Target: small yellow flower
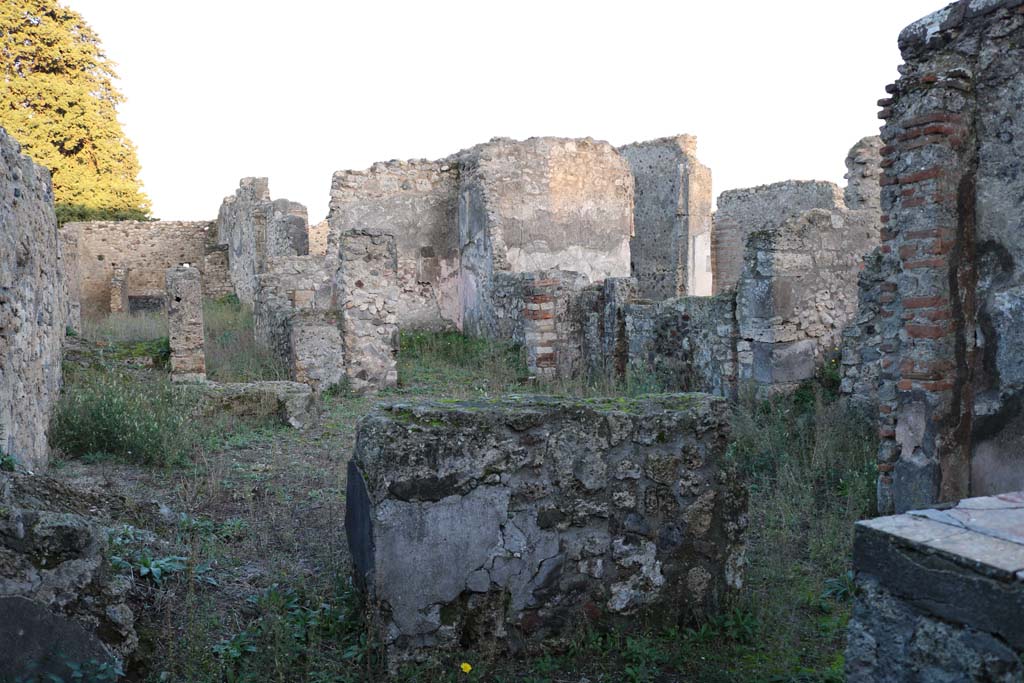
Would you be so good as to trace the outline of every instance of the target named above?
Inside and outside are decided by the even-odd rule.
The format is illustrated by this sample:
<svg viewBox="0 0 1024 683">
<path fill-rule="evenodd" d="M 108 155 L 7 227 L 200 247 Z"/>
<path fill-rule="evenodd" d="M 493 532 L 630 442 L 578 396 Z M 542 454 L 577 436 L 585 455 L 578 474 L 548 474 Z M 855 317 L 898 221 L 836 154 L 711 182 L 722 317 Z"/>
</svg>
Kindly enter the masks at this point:
<svg viewBox="0 0 1024 683">
<path fill-rule="evenodd" d="M 460 668 L 462 672 L 467 674 L 471 672 L 473 667 L 468 663 L 464 662 L 460 664 Z"/>
</svg>

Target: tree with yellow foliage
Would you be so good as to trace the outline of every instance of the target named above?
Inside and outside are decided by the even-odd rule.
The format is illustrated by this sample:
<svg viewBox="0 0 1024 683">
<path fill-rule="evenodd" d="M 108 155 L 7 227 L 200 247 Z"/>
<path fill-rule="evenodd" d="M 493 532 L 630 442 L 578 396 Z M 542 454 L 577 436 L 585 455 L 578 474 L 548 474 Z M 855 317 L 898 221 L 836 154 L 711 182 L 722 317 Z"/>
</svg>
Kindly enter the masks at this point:
<svg viewBox="0 0 1024 683">
<path fill-rule="evenodd" d="M 0 5 L 0 124 L 22 145 L 23 151 L 52 172 L 58 221 L 101 219 L 142 219 L 148 216 L 151 207 L 138 179 L 139 165 L 134 146 L 124 135 L 115 110 L 123 98 L 113 84 L 116 77 L 112 63 L 105 57 L 98 37 L 80 15 L 52 0 L 1 0 Z"/>
</svg>

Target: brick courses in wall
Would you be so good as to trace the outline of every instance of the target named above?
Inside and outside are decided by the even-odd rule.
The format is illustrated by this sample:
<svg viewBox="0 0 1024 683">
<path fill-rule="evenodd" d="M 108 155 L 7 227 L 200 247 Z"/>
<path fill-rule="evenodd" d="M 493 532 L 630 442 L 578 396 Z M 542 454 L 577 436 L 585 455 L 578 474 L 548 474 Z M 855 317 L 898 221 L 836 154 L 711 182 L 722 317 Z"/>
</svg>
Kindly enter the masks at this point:
<svg viewBox="0 0 1024 683">
<path fill-rule="evenodd" d="M 170 371 L 172 380 L 182 382 L 200 382 L 206 379 L 204 336 L 202 279 L 197 268 L 178 266 L 166 270 L 165 296 L 170 350 Z"/>
<path fill-rule="evenodd" d="M 882 166 L 883 254 L 895 261 L 893 272 L 880 284 L 880 315 L 884 320 L 879 397 L 879 509 L 897 512 L 964 497 L 1024 487 L 1024 419 L 1021 413 L 1024 394 L 1024 327 L 1024 223 L 1021 199 L 1024 195 L 1024 107 L 1024 2 L 962 0 L 906 28 L 898 40 L 904 60 L 899 81 L 887 88 L 889 96 L 880 102 L 884 144 Z"/>
<path fill-rule="evenodd" d="M 0 127 L 0 241 L 0 451 L 15 458 L 20 469 L 45 470 L 49 459 L 47 428 L 61 385 L 61 357 L 68 307 L 65 297 L 67 289 L 60 267 L 64 242 L 59 238 L 53 203 L 53 191 L 49 172 L 21 153 L 19 144 Z"/>
</svg>

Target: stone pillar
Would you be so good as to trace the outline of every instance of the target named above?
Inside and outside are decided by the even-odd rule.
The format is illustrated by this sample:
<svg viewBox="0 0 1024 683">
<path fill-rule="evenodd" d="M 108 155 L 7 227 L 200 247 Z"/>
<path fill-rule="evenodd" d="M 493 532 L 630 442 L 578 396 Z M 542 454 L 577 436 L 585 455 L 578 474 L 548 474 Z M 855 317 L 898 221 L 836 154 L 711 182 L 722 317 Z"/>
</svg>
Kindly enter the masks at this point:
<svg viewBox="0 0 1024 683">
<path fill-rule="evenodd" d="M 940 69 L 924 51 L 914 53 L 914 69 L 903 67 L 904 77 L 888 88 L 893 98 L 882 101 L 884 173 L 882 180 L 882 253 L 894 255 L 897 267 L 881 286 L 882 315 L 889 329 L 883 335 L 879 404 L 879 510 L 901 512 L 945 500 L 956 500 L 968 496 L 974 343 L 975 311 L 974 226 L 975 218 L 974 174 L 977 166 L 970 71 Z M 942 61 L 944 53 L 933 56 Z"/>
<path fill-rule="evenodd" d="M 537 377 L 545 379 L 554 379 L 558 374 L 557 351 L 559 336 L 556 329 L 555 306 L 559 280 L 551 278 L 524 279 L 523 292 L 524 307 L 523 316 L 524 338 L 527 355 L 527 365 L 530 372 Z"/>
<path fill-rule="evenodd" d="M 710 295 L 712 291 L 712 275 L 710 267 L 712 186 L 711 171 L 698 160 L 696 154 L 697 139 L 689 134 L 623 146 L 618 150 L 629 162 L 635 184 L 634 217 L 634 234 L 630 243 L 632 275 L 637 279 L 639 297 L 656 301 L 686 295 Z"/>
<path fill-rule="evenodd" d="M 81 333 L 81 304 L 80 227 L 75 224 L 67 224 L 59 228 L 60 250 L 60 273 L 63 286 L 63 293 L 66 306 L 66 328 L 77 333 Z"/>
<path fill-rule="evenodd" d="M 340 240 L 340 264 L 338 288 L 341 299 L 341 326 L 346 372 L 353 390 L 378 389 L 395 385 L 397 381 L 397 302 L 398 298 L 397 275 L 397 253 L 394 236 L 375 230 L 353 230 L 342 234 Z"/>
<path fill-rule="evenodd" d="M 126 313 L 130 312 L 129 299 L 129 283 L 130 269 L 127 267 L 114 265 L 110 283 L 110 313 Z"/>
<path fill-rule="evenodd" d="M 322 314 L 306 315 L 300 313 L 294 315 L 288 324 L 290 353 L 289 364 L 293 380 L 311 386 L 315 392 L 323 391 L 342 382 L 346 375 L 344 349 L 341 332 L 334 317 Z"/>
<path fill-rule="evenodd" d="M 172 381 L 206 381 L 205 368 L 203 304 L 201 275 L 198 269 L 185 266 L 169 268 L 166 275 L 166 306 L 168 317 L 168 330 L 171 353 L 170 362 Z"/>
</svg>

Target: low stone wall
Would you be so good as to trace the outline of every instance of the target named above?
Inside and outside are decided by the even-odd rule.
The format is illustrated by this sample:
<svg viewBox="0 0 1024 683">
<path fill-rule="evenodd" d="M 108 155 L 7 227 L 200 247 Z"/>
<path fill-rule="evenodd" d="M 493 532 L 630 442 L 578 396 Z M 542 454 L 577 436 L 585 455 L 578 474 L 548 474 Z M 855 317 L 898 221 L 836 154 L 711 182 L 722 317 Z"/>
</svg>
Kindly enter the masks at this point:
<svg viewBox="0 0 1024 683">
<path fill-rule="evenodd" d="M 493 646 L 506 651 L 556 635 L 572 624 L 594 620 L 629 627 L 642 615 L 666 624 L 697 623 L 715 612 L 741 583 L 746 519 L 746 491 L 723 461 L 728 434 L 726 401 L 704 395 L 686 394 L 630 399 L 583 400 L 511 397 L 500 401 L 386 406 L 361 421 L 348 476 L 346 528 L 358 583 L 368 591 L 373 622 L 380 625 L 391 665 L 436 648 Z"/>
<path fill-rule="evenodd" d="M 195 268 L 180 266 L 168 270 L 166 274 L 166 305 L 170 351 L 170 363 L 171 379 L 175 381 L 204 381 L 206 376 L 204 340 L 203 297 L 200 272 Z"/>
<path fill-rule="evenodd" d="M 58 237 L 50 173 L 20 153 L 20 146 L 0 127 L 0 288 L 0 451 L 13 456 L 21 467 L 33 470 L 45 468 L 49 457 L 47 433 L 51 410 L 58 397 L 61 384 L 61 357 L 68 307 L 65 297 L 67 286 L 61 276 L 60 268 L 62 243 Z"/>
<path fill-rule="evenodd" d="M 857 590 L 847 638 L 846 671 L 848 683 L 890 683 L 956 681 L 968 683 L 1024 681 L 1024 530 L 1024 492 L 989 498 L 966 499 L 951 509 L 926 510 L 861 522 L 856 527 L 854 550 Z"/>
</svg>

